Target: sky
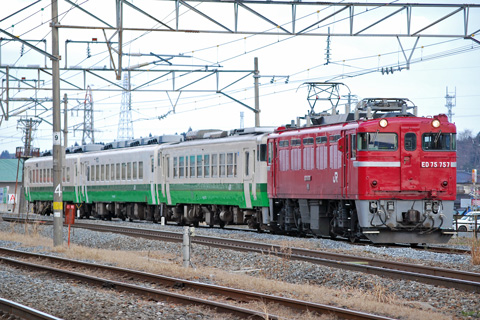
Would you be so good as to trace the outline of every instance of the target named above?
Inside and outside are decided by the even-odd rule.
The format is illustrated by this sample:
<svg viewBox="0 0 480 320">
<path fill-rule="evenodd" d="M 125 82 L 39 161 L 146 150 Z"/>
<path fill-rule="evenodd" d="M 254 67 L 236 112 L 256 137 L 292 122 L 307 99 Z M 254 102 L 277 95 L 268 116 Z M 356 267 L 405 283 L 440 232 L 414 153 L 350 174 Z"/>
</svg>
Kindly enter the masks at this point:
<svg viewBox="0 0 480 320">
<path fill-rule="evenodd" d="M 178 93 L 157 91 L 174 87 L 170 76 L 155 80 L 160 74 L 144 70 L 194 69 L 217 68 L 224 71 L 219 77 L 218 84 L 227 94 L 250 107 L 254 107 L 254 78 L 250 75 L 235 83 L 254 68 L 254 58 L 258 56 L 260 76 L 260 125 L 277 127 L 303 116 L 310 110 L 305 82 L 341 81 L 340 95 L 354 94 L 360 99 L 374 97 L 407 98 L 417 105 L 420 117 L 447 113 L 445 94 L 456 95 L 453 120 L 459 133 L 468 130 L 479 133 L 480 110 L 477 106 L 480 95 L 480 45 L 471 40 L 450 38 L 420 38 L 412 55 L 410 69 L 406 70 L 401 45 L 410 54 L 417 38 L 400 38 L 401 47 L 396 37 L 330 37 L 330 60 L 326 59 L 327 36 L 284 36 L 270 25 L 245 11 L 240 10 L 238 30 L 261 30 L 278 34 L 266 35 L 168 32 L 124 32 L 124 52 L 131 54 L 123 57 L 122 63 L 126 68 L 149 62 L 137 72 L 132 72 L 132 88 L 147 83 L 143 88 L 148 91 L 131 93 L 132 122 L 134 137 L 179 133 L 192 129 L 227 129 L 240 128 L 242 112 L 244 127 L 254 127 L 254 113 L 241 104 L 213 91 L 217 88 L 217 80 L 214 75 L 188 87 L 199 91 L 181 94 L 173 113 L 172 103 L 177 101 Z M 111 84 L 89 74 L 85 80 L 80 71 L 62 69 L 61 78 L 80 86 L 89 85 L 93 91 L 95 142 L 107 143 L 117 139 L 122 93 L 111 90 L 119 83 L 112 72 L 101 73 Z M 47 39 L 47 52 L 51 53 L 50 0 L 16 0 L 1 4 L 0 29 L 26 40 Z M 101 30 L 59 28 L 61 67 L 101 68 L 110 66 L 109 55 L 104 43 L 88 43 L 94 38 L 105 41 Z M 23 143 L 17 121 L 26 117 L 42 120 L 34 134 L 33 146 L 45 150 L 52 149 L 51 102 L 45 102 L 0 124 L 0 149 L 12 152 Z M 0 64 L 14 66 L 52 66 L 42 55 L 17 42 L 0 41 Z M 83 125 L 83 112 L 78 110 L 85 99 L 86 91 L 62 90 L 60 95 L 68 94 L 68 145 L 81 144 L 82 132 L 72 130 Z M 65 1 L 59 1 L 60 23 L 64 25 L 99 26 L 99 22 Z M 136 5 L 174 26 L 173 1 L 130 0 Z M 110 24 L 115 24 L 115 1 L 79 0 L 75 2 Z M 418 9 L 412 13 L 412 29 L 417 30 L 450 12 L 452 8 L 433 10 Z M 196 7 L 209 13 L 229 28 L 233 28 L 232 7 L 222 6 L 194 2 Z M 216 29 L 213 24 L 182 6 L 180 29 Z M 314 6 L 297 10 L 298 23 L 297 30 L 339 9 L 331 7 L 319 12 Z M 374 33 L 389 33 L 404 32 L 407 15 L 403 12 L 370 29 Z M 25 90 L 26 83 L 11 82 L 9 95 L 15 98 L 51 98 L 51 90 Z M 156 22 L 124 6 L 124 27 L 153 28 Z M 39 87 L 51 88 L 51 79 L 46 73 L 29 70 L 11 70 L 11 74 L 32 84 L 40 77 Z M 256 9 L 290 30 L 291 11 L 264 5 Z M 348 32 L 348 20 L 340 14 L 317 28 L 318 32 Z M 449 31 L 456 32 L 462 28 L 463 14 L 460 12 L 431 29 L 431 33 Z M 470 32 L 480 29 L 480 8 L 470 8 Z M 175 79 L 175 88 L 180 88 L 206 74 L 187 74 Z M 358 10 L 354 26 L 361 26 L 368 14 L 385 14 L 380 9 L 376 10 Z M 175 67 L 158 65 L 159 58 L 144 54 L 175 55 L 170 61 Z M 27 102 L 10 103 L 10 109 L 22 110 Z M 396 70 L 393 74 L 381 74 L 381 68 L 389 66 Z M 329 105 L 317 103 L 315 113 L 327 109 Z M 31 4 L 30 8 L 8 18 L 13 13 Z M 431 3 L 460 3 L 440 0 Z M 112 37 L 113 31 L 107 31 L 107 37 Z M 0 73 L 3 86 L 5 76 Z M 66 84 L 62 84 L 62 88 L 72 88 Z"/>
</svg>

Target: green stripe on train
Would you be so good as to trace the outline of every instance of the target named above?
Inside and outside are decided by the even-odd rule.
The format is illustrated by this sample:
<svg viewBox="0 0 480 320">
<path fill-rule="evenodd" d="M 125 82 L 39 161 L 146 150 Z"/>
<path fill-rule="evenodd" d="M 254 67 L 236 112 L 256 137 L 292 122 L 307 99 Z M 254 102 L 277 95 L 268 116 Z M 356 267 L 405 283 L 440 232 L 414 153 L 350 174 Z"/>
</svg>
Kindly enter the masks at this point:
<svg viewBox="0 0 480 320">
<path fill-rule="evenodd" d="M 227 205 L 239 206 L 241 208 L 246 208 L 244 189 L 244 184 L 240 183 L 227 183 L 223 184 L 217 183 L 219 184 L 170 184 L 170 190 L 172 205 L 180 203 L 206 204 Z M 260 206 L 268 206 L 269 204 L 268 197 L 266 191 L 266 184 L 256 184 L 256 201 L 250 191 L 250 198 L 253 207 Z M 250 183 L 249 188 L 251 192 L 251 184 Z"/>
<path fill-rule="evenodd" d="M 222 184 L 218 183 L 212 184 L 170 184 L 170 192 L 172 201 L 172 205 L 185 203 L 200 204 L 231 205 L 238 206 L 242 208 L 246 208 L 244 190 L 244 185 L 240 183 Z M 87 186 L 86 189 L 88 196 L 88 203 L 97 202 L 136 202 L 152 204 L 150 184 L 144 184 L 142 185 L 107 185 Z M 28 200 L 31 201 L 39 200 L 44 201 L 53 201 L 53 187 L 30 187 Z M 266 184 L 256 184 L 256 201 L 251 193 L 250 196 L 252 206 L 260 206 L 265 207 L 269 205 Z M 70 202 L 76 202 L 75 192 L 74 187 L 64 187 L 63 200 Z M 157 185 L 160 203 L 166 203 L 167 199 L 161 195 L 161 186 Z M 86 200 L 85 194 L 80 194 L 78 198 Z M 252 185 L 250 183 L 249 188 L 251 192 Z M 78 187 L 79 192 L 82 189 Z"/>
</svg>

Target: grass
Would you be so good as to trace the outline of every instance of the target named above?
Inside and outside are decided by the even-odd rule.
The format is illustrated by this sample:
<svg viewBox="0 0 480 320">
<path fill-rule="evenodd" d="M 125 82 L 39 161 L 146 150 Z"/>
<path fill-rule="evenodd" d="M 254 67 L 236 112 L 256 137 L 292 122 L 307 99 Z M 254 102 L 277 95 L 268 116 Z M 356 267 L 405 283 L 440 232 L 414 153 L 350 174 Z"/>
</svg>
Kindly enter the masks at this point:
<svg viewBox="0 0 480 320">
<path fill-rule="evenodd" d="M 479 265 L 480 263 L 480 240 L 476 239 L 472 239 L 471 242 L 471 252 L 472 264 L 475 265 Z"/>
<path fill-rule="evenodd" d="M 116 265 L 122 267 L 170 276 L 200 281 L 207 279 L 221 285 L 299 299 L 324 304 L 349 308 L 366 312 L 379 314 L 395 318 L 408 319 L 428 319 L 437 320 L 448 319 L 452 317 L 443 314 L 438 310 L 427 310 L 422 305 L 398 299 L 395 295 L 388 294 L 386 289 L 379 284 L 373 282 L 366 286 L 374 289 L 364 290 L 348 287 L 333 289 L 316 285 L 302 284 L 293 284 L 285 282 L 267 279 L 260 276 L 255 277 L 243 274 L 232 273 L 212 267 L 202 267 L 194 269 L 186 269 L 182 267 L 180 250 L 178 256 L 171 253 L 150 250 L 140 251 L 132 251 L 108 250 L 84 247 L 74 244 L 54 247 L 52 239 L 40 236 L 38 231 L 40 226 L 25 227 L 25 234 L 16 233 L 13 225 L 10 232 L 0 232 L 0 239 L 18 243 L 18 247 L 43 247 L 38 250 L 60 253 L 67 258 L 97 261 Z M 289 258 L 288 244 L 283 244 L 280 250 L 288 255 L 282 258 L 278 258 L 276 268 L 288 270 Z M 268 318 L 268 314 L 276 314 L 281 316 L 274 307 L 265 305 L 260 307 Z M 304 314 L 300 319 L 316 319 L 315 315 Z M 330 319 L 328 315 L 321 319 Z"/>
</svg>

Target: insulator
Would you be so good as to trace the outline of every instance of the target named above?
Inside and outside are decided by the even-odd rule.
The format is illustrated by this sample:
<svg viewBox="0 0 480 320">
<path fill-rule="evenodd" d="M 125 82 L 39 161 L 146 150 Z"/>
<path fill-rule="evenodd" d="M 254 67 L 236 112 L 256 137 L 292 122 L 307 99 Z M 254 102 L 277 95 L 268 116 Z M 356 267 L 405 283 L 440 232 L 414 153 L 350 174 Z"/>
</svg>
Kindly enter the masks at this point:
<svg viewBox="0 0 480 320">
<path fill-rule="evenodd" d="M 89 44 L 87 44 L 87 58 L 90 58 L 91 56 L 91 54 Z"/>
</svg>

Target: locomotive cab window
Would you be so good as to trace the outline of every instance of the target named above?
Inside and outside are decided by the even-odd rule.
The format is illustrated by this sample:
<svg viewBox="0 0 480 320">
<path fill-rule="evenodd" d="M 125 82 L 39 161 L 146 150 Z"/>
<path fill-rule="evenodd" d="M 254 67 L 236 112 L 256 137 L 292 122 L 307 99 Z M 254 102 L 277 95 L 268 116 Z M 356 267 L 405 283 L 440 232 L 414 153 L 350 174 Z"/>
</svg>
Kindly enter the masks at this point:
<svg viewBox="0 0 480 320">
<path fill-rule="evenodd" d="M 362 151 L 392 151 L 397 150 L 398 146 L 398 138 L 396 133 L 382 133 L 378 132 L 360 133 L 358 134 L 357 145 L 357 150 Z"/>
<path fill-rule="evenodd" d="M 441 133 L 441 131 L 437 133 L 430 132 L 432 133 L 424 133 L 422 136 L 422 149 L 426 151 L 452 151 L 456 150 L 456 134 L 452 133 Z"/>
<path fill-rule="evenodd" d="M 417 138 L 415 133 L 406 133 L 404 139 L 404 147 L 406 151 L 412 151 L 416 150 L 416 144 Z"/>
</svg>

